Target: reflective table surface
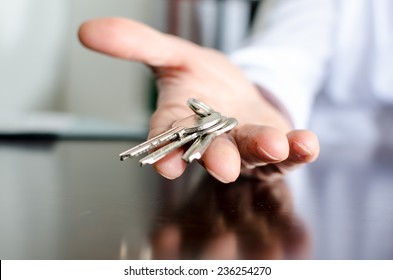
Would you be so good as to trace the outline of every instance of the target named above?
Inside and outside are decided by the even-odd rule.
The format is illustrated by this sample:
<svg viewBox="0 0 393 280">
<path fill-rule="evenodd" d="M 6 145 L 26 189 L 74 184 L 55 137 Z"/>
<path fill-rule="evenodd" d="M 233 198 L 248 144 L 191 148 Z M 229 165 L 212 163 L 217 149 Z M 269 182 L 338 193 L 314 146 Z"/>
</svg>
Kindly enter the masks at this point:
<svg viewBox="0 0 393 280">
<path fill-rule="evenodd" d="M 269 183 L 250 178 L 240 178 L 234 183 L 227 185 L 219 183 L 208 175 L 197 163 L 188 166 L 186 173 L 180 178 L 172 181 L 160 177 L 151 166 L 141 168 L 136 160 L 119 161 L 117 154 L 137 143 L 114 141 L 35 141 L 0 140 L 0 259 L 393 259 L 393 148 L 386 144 L 366 148 L 361 146 L 322 146 L 322 152 L 318 161 L 295 171 L 281 181 Z"/>
</svg>

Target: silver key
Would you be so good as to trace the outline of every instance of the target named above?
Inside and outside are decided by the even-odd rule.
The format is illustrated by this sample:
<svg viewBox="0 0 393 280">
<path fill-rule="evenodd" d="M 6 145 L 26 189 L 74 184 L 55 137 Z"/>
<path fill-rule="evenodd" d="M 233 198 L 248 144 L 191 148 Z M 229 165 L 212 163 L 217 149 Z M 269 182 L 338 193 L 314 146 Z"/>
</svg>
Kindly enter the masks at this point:
<svg viewBox="0 0 393 280">
<path fill-rule="evenodd" d="M 185 136 L 176 141 L 170 143 L 155 151 L 147 156 L 143 158 L 139 161 L 142 167 L 143 166 L 147 164 L 153 164 L 164 157 L 171 152 L 193 140 L 207 133 L 213 133 L 213 132 L 222 128 L 227 124 L 227 118 L 223 115 L 220 122 L 204 130 L 195 132 L 191 134 Z"/>
<path fill-rule="evenodd" d="M 228 118 L 228 121 L 226 125 L 220 129 L 206 135 L 202 138 L 198 142 L 197 144 L 191 146 L 192 150 L 189 149 L 183 156 L 182 158 L 187 162 L 191 162 L 195 159 L 200 159 L 208 147 L 214 139 L 217 136 L 221 134 L 229 131 L 235 127 L 238 123 L 236 119 L 234 118 Z"/>
<path fill-rule="evenodd" d="M 192 144 L 187 150 L 184 154 L 182 158 L 186 161 L 188 162 L 189 161 L 185 159 L 187 159 L 192 155 L 195 149 L 199 146 L 201 141 L 207 133 L 208 134 L 209 134 L 221 129 L 227 125 L 228 123 L 228 118 L 224 116 L 222 116 L 222 118 L 221 122 L 215 125 L 208 129 L 201 132 L 200 135 Z"/>
<path fill-rule="evenodd" d="M 206 104 L 201 101 L 194 98 L 189 98 L 191 99 L 188 99 L 187 103 L 190 109 L 194 111 L 194 113 L 202 117 L 205 117 L 212 114 L 212 113 L 216 112 L 215 110 Z"/>
<path fill-rule="evenodd" d="M 121 161 L 131 157 L 137 156 L 146 152 L 158 146 L 163 143 L 177 139 L 182 137 L 186 134 L 189 134 L 206 129 L 220 122 L 221 118 L 221 114 L 217 112 L 203 118 L 196 115 L 192 115 L 183 119 L 177 121 L 173 123 L 172 128 L 128 150 L 123 152 L 119 156 Z"/>
<path fill-rule="evenodd" d="M 139 161 L 140 165 L 143 166 L 147 164 L 153 164 L 164 157 L 171 152 L 191 141 L 198 137 L 200 135 L 196 132 L 195 132 L 184 137 L 179 140 L 170 143 L 143 158 Z"/>
</svg>

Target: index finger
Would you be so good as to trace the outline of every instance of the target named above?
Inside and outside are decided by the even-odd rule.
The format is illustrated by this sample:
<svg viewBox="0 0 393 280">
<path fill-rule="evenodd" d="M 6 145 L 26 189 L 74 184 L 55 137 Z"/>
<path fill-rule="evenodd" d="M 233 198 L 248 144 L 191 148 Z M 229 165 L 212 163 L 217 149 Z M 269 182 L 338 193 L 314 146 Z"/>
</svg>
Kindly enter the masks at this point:
<svg viewBox="0 0 393 280">
<path fill-rule="evenodd" d="M 116 57 L 141 62 L 154 67 L 175 67 L 185 65 L 187 61 L 193 57 L 189 51 L 196 51 L 192 43 L 173 36 L 162 33 L 148 26 L 138 22 L 123 18 L 113 18 L 105 18 L 89 20 L 80 26 L 78 35 L 81 43 L 90 49 Z"/>
</svg>

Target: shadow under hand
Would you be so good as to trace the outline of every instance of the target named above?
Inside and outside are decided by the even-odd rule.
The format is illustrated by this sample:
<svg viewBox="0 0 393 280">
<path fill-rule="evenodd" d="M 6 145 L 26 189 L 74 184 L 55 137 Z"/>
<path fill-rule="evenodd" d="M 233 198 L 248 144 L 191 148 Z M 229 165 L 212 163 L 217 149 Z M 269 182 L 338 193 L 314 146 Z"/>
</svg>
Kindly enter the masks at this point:
<svg viewBox="0 0 393 280">
<path fill-rule="evenodd" d="M 166 210 L 156 223 L 151 237 L 152 259 L 280 259 L 307 258 L 309 250 L 309 238 L 304 227 L 294 214 L 291 193 L 285 181 L 269 183 L 250 178 L 241 178 L 231 184 L 223 184 L 208 176 L 198 186 L 195 190 L 181 206 L 175 205 L 166 205 Z"/>
</svg>

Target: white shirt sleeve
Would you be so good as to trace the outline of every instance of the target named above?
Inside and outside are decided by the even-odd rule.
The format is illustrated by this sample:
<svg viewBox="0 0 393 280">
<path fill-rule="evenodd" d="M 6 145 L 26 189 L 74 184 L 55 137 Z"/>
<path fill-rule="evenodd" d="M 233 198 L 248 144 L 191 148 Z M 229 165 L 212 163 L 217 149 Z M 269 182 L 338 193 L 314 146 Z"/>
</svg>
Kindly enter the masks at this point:
<svg viewBox="0 0 393 280">
<path fill-rule="evenodd" d="M 332 50 L 331 37 L 333 28 L 334 0 L 265 0 L 257 15 L 254 34 L 245 46 L 231 54 L 232 61 L 243 69 L 248 78 L 254 83 L 271 92 L 284 106 L 289 113 L 296 128 L 301 128 L 307 125 L 312 104 L 315 96 L 324 81 L 327 62 Z"/>
</svg>

